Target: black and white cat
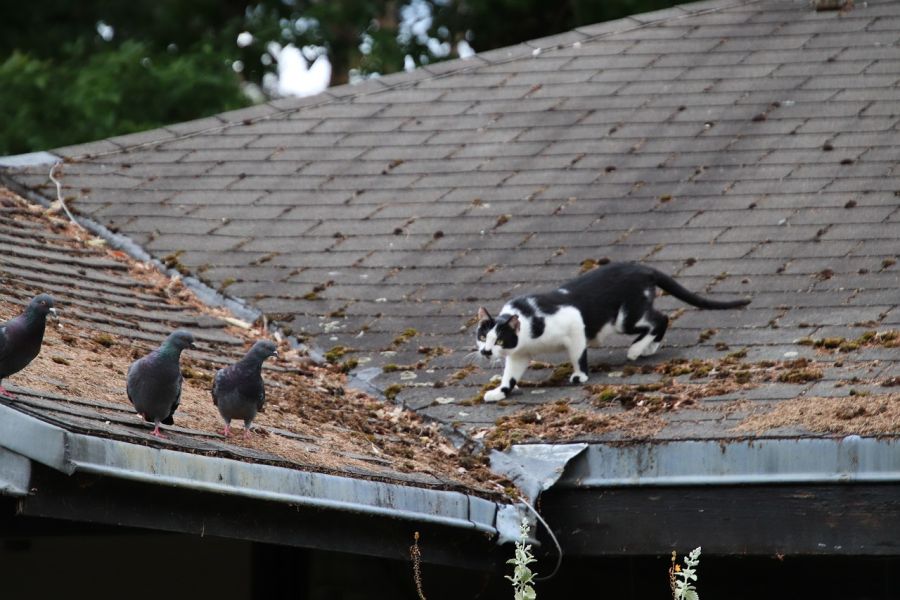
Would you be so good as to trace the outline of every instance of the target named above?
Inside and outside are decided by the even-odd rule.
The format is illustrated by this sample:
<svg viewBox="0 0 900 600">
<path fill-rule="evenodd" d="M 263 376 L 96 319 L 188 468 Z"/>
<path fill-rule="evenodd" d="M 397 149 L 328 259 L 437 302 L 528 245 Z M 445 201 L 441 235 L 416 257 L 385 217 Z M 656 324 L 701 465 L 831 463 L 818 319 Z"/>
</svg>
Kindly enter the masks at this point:
<svg viewBox="0 0 900 600">
<path fill-rule="evenodd" d="M 705 309 L 728 309 L 747 305 L 751 300 L 716 301 L 702 297 L 687 290 L 666 274 L 643 265 L 628 263 L 612 263 L 587 273 L 550 292 L 517 297 L 506 304 L 495 319 L 483 308 L 478 309 L 480 322 L 476 331 L 478 349 L 482 355 L 505 357 L 505 366 L 500 385 L 484 394 L 485 401 L 498 401 L 509 395 L 526 369 L 532 356 L 542 352 L 565 349 L 573 368 L 571 383 L 583 383 L 588 380 L 587 345 L 598 346 L 612 331 L 638 336 L 626 353 L 629 360 L 651 355 L 657 351 L 668 326 L 668 317 L 652 308 L 656 286 L 688 304 Z"/>
</svg>

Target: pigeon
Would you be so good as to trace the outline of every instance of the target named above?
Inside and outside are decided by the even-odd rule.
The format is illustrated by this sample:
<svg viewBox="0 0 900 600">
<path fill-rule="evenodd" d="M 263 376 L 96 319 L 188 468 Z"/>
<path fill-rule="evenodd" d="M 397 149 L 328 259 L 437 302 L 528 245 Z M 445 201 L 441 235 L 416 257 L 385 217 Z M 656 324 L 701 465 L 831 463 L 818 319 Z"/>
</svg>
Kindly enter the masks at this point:
<svg viewBox="0 0 900 600">
<path fill-rule="evenodd" d="M 225 422 L 224 434 L 227 438 L 230 434 L 230 423 L 232 419 L 244 419 L 244 438 L 248 437 L 252 422 L 258 411 L 262 409 L 265 402 L 265 391 L 261 373 L 263 362 L 271 356 L 277 356 L 277 346 L 268 340 L 258 340 L 244 357 L 233 365 L 219 370 L 214 379 L 212 391 L 213 400 Z"/>
<path fill-rule="evenodd" d="M 152 436 L 164 437 L 160 432 L 160 424 L 174 425 L 173 415 L 180 402 L 182 383 L 182 376 L 180 368 L 180 357 L 183 349 L 194 348 L 194 339 L 190 332 L 183 330 L 176 330 L 166 339 L 160 347 L 144 357 L 137 360 L 130 366 L 127 377 L 127 396 L 144 420 L 155 424 Z"/>
<path fill-rule="evenodd" d="M 52 297 L 46 294 L 39 294 L 32 299 L 22 314 L 0 325 L 0 384 L 2 380 L 26 367 L 40 352 L 45 329 L 47 314 L 57 315 Z M 0 394 L 8 398 L 16 398 L 0 385 Z"/>
</svg>

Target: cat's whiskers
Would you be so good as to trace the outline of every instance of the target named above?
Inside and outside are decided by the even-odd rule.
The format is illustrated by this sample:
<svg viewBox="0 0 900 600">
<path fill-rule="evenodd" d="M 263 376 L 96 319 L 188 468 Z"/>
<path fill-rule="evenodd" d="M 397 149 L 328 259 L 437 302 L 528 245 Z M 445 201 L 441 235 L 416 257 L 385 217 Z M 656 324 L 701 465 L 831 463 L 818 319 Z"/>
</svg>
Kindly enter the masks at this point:
<svg viewBox="0 0 900 600">
<path fill-rule="evenodd" d="M 463 359 L 467 364 L 471 364 L 479 360 L 480 360 L 481 355 L 478 349 L 477 349 L 464 355 Z"/>
</svg>

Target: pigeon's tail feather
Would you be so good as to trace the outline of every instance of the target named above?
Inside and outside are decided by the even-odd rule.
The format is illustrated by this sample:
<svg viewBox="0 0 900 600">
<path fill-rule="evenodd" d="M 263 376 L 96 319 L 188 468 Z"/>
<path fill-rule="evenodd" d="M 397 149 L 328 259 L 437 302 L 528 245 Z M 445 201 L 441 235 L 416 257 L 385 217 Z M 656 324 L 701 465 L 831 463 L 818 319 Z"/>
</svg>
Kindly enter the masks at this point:
<svg viewBox="0 0 900 600">
<path fill-rule="evenodd" d="M 174 425 L 174 420 L 173 416 L 174 414 L 174 410 L 173 413 L 161 421 L 159 422 L 166 425 Z"/>
</svg>

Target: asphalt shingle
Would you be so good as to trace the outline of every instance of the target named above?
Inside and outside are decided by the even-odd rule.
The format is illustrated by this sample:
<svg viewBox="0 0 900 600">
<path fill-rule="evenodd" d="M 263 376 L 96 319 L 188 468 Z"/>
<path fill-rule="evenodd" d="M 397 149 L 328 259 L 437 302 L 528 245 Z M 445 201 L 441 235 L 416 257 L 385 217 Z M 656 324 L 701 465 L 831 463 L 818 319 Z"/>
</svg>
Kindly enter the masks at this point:
<svg viewBox="0 0 900 600">
<path fill-rule="evenodd" d="M 413 386 L 392 372 L 377 380 L 379 386 L 400 385 L 398 399 L 430 416 L 466 429 L 489 424 L 515 407 L 567 398 L 584 404 L 583 391 L 565 386 L 527 389 L 508 406 L 466 405 L 496 369 L 470 366 L 471 318 L 480 303 L 494 309 L 511 296 L 576 276 L 586 259 L 640 260 L 676 274 L 688 287 L 716 295 L 748 294 L 756 298 L 750 309 L 726 314 L 689 310 L 674 321 L 664 354 L 641 365 L 681 358 L 720 358 L 729 352 L 714 345 L 746 346 L 753 360 L 781 360 L 801 337 L 820 337 L 836 326 L 865 322 L 876 330 L 896 325 L 898 168 L 900 4 L 884 0 L 861 3 L 845 13 L 813 11 L 804 0 L 713 1 L 691 4 L 603 24 L 368 83 L 366 87 L 343 86 L 313 99 L 290 99 L 140 134 L 55 151 L 71 159 L 62 179 L 78 210 L 135 238 L 158 256 L 180 250 L 187 266 L 213 265 L 204 274 L 214 286 L 234 278 L 229 290 L 294 324 L 309 343 L 324 349 L 342 345 L 382 366 L 402 355 L 423 363 Z M 730 437 L 725 426 L 700 414 L 684 413 L 664 436 Z M 808 392 L 831 394 L 840 388 L 768 382 L 740 396 L 756 401 L 777 400 Z M 593 351 L 598 365 L 622 369 L 622 340 L 613 340 L 612 351 Z M 47 186 L 43 172 L 25 170 L 4 175 L 22 185 Z M 418 347 L 447 347 L 436 356 L 417 354 Z M 700 331 L 715 329 L 716 338 L 697 344 Z M 417 330 L 410 340 L 395 342 L 405 328 Z M 532 381 L 548 376 L 535 369 L 525 377 Z M 664 297 L 659 303 L 673 311 L 678 305 Z M 864 359 L 846 356 L 848 368 Z"/>
</svg>

